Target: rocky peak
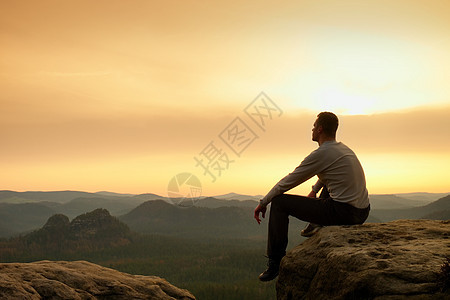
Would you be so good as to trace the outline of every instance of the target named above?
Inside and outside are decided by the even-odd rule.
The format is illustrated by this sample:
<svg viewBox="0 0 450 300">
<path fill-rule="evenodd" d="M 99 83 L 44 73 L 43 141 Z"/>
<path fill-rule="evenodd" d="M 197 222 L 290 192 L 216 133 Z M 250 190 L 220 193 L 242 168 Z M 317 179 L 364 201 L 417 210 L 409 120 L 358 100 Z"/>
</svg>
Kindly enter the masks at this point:
<svg viewBox="0 0 450 300">
<path fill-rule="evenodd" d="M 52 230 L 56 228 L 61 228 L 68 227 L 70 224 L 69 218 L 66 216 L 62 214 L 56 214 L 51 217 L 50 217 L 46 223 L 43 227 L 43 229 L 48 230 Z"/>
<path fill-rule="evenodd" d="M 130 232 L 127 226 L 116 218 L 111 216 L 109 212 L 105 209 L 100 208 L 90 212 L 86 213 L 74 218 L 70 224 L 70 231 L 73 236 L 77 238 L 89 238 L 104 237 L 113 235 L 118 236 L 123 236 Z"/>
<path fill-rule="evenodd" d="M 26 244 L 33 245 L 35 249 L 42 249 L 46 251 L 57 250 L 73 250 L 71 251 L 81 250 L 85 247 L 101 248 L 111 246 L 128 244 L 131 239 L 131 232 L 127 225 L 123 223 L 113 216 L 105 209 L 98 209 L 81 215 L 77 217 L 70 222 L 67 216 L 60 214 L 52 215 L 42 228 L 29 234 L 24 237 Z"/>
<path fill-rule="evenodd" d="M 194 296 L 188 291 L 175 287 L 163 279 L 153 276 L 131 275 L 84 261 L 69 262 L 65 261 L 40 261 L 31 263 L 0 263 L 0 299 L 124 299 L 156 299 L 172 299 L 195 300 Z"/>
<path fill-rule="evenodd" d="M 450 254 L 450 221 L 414 220 L 400 220 L 387 223 L 357 225 L 353 226 L 334 226 L 324 227 L 318 233 L 287 253 L 281 263 L 277 287 L 277 299 L 417 299 L 450 299 L 450 291 L 443 291 L 440 287 L 439 281 L 442 276 L 442 266 Z"/>
</svg>

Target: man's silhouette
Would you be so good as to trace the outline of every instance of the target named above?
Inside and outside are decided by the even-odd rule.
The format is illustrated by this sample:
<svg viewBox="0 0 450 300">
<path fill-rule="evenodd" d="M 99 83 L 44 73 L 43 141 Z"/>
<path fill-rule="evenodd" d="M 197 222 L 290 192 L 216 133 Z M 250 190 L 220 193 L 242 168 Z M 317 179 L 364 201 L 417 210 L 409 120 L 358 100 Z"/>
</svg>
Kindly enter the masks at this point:
<svg viewBox="0 0 450 300">
<path fill-rule="evenodd" d="M 271 203 L 269 222 L 267 253 L 269 260 L 267 270 L 260 274 L 259 279 L 263 281 L 273 280 L 278 274 L 280 261 L 285 254 L 288 241 L 288 217 L 292 216 L 311 223 L 301 234 L 309 237 L 315 232 L 318 226 L 362 224 L 367 219 L 370 208 L 364 172 L 360 163 L 354 152 L 342 143 L 336 141 L 336 133 L 338 126 L 338 119 L 336 115 L 330 112 L 321 112 L 317 117 L 312 130 L 312 140 L 319 143 L 319 147 L 305 158 L 295 170 L 279 181 L 260 202 L 254 212 L 254 217 L 259 224 L 261 222 L 260 213 L 264 219 L 267 205 Z M 316 175 L 318 176 L 318 180 L 308 197 L 288 194 L 284 193 Z M 319 198 L 314 198 L 319 189 L 323 189 Z"/>
</svg>

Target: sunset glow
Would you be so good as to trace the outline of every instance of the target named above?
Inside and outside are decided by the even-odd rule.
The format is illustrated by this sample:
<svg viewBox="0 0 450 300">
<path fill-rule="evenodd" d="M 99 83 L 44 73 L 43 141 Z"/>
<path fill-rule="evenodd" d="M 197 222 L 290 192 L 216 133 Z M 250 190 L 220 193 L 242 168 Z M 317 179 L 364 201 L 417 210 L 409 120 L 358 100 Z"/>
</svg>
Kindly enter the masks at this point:
<svg viewBox="0 0 450 300">
<path fill-rule="evenodd" d="M 264 194 L 283 176 L 294 169 L 317 145 L 311 141 L 311 127 L 318 112 L 325 110 L 337 113 L 341 121 L 337 138 L 355 150 L 365 170 L 370 193 L 429 192 L 449 192 L 450 144 L 450 5 L 448 1 L 292 1 L 285 2 L 234 1 L 44 1 L 3 1 L 0 5 L 0 89 L 1 189 L 22 191 L 31 190 L 72 190 L 167 194 L 167 183 L 178 173 L 191 172 L 201 180 L 205 196 L 234 192 L 244 194 Z M 193 160 L 212 141 L 234 161 L 213 181 Z M 258 137 L 238 156 L 218 136 L 238 116 Z M 245 109 L 263 91 L 283 112 L 268 120 L 262 130 L 245 113 Z M 298 193 L 307 193 L 312 185 L 308 182 L 297 189 Z"/>
</svg>

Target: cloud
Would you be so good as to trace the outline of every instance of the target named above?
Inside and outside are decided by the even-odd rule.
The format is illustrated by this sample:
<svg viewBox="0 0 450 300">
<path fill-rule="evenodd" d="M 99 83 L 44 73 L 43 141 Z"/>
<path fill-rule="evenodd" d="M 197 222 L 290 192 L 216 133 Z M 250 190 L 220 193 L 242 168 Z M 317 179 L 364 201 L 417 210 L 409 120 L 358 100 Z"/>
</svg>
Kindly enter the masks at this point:
<svg viewBox="0 0 450 300">
<path fill-rule="evenodd" d="M 58 72 L 42 71 L 37 74 L 39 75 L 55 77 L 89 77 L 106 76 L 111 75 L 114 73 L 110 71 L 104 71 L 84 72 Z"/>
<path fill-rule="evenodd" d="M 211 140 L 218 139 L 218 135 L 236 116 L 240 116 L 252 127 L 252 122 L 244 117 L 238 109 L 235 113 L 221 114 L 218 108 L 216 113 L 202 113 L 190 111 L 168 111 L 164 114 L 134 114 L 97 117 L 79 116 L 64 120 L 58 119 L 30 124 L 25 123 L 11 125 L 0 121 L 2 127 L 9 129 L 0 131 L 3 144 L 0 154 L 2 158 L 15 159 L 38 160 L 43 157 L 55 159 L 99 159 L 138 155 L 145 153 L 183 155 L 198 154 Z M 419 110 L 409 112 L 354 116 L 340 116 L 341 123 L 338 133 L 338 139 L 353 148 L 358 152 L 371 153 L 429 153 L 446 151 L 450 146 L 448 134 L 450 130 L 450 122 L 448 115 L 450 107 L 438 109 Z M 249 155 L 275 158 L 281 155 L 297 155 L 299 159 L 307 155 L 317 145 L 311 141 L 311 130 L 316 114 L 298 114 L 287 111 L 278 119 L 271 122 L 266 133 L 254 128 L 260 138 L 248 150 Z"/>
</svg>

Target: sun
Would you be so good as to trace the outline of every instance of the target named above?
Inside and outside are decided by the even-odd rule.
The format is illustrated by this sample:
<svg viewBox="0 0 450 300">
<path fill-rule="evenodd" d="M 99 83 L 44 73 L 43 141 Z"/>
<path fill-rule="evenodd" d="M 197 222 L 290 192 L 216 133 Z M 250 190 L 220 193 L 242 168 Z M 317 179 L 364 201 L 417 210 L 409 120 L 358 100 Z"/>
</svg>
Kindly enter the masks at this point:
<svg viewBox="0 0 450 300">
<path fill-rule="evenodd" d="M 374 104 L 376 101 L 371 96 L 356 92 L 346 91 L 338 87 L 329 86 L 317 90 L 314 96 L 314 102 L 318 105 L 317 109 L 321 111 L 332 111 L 339 114 L 352 115 L 370 114 L 374 112 Z"/>
</svg>

